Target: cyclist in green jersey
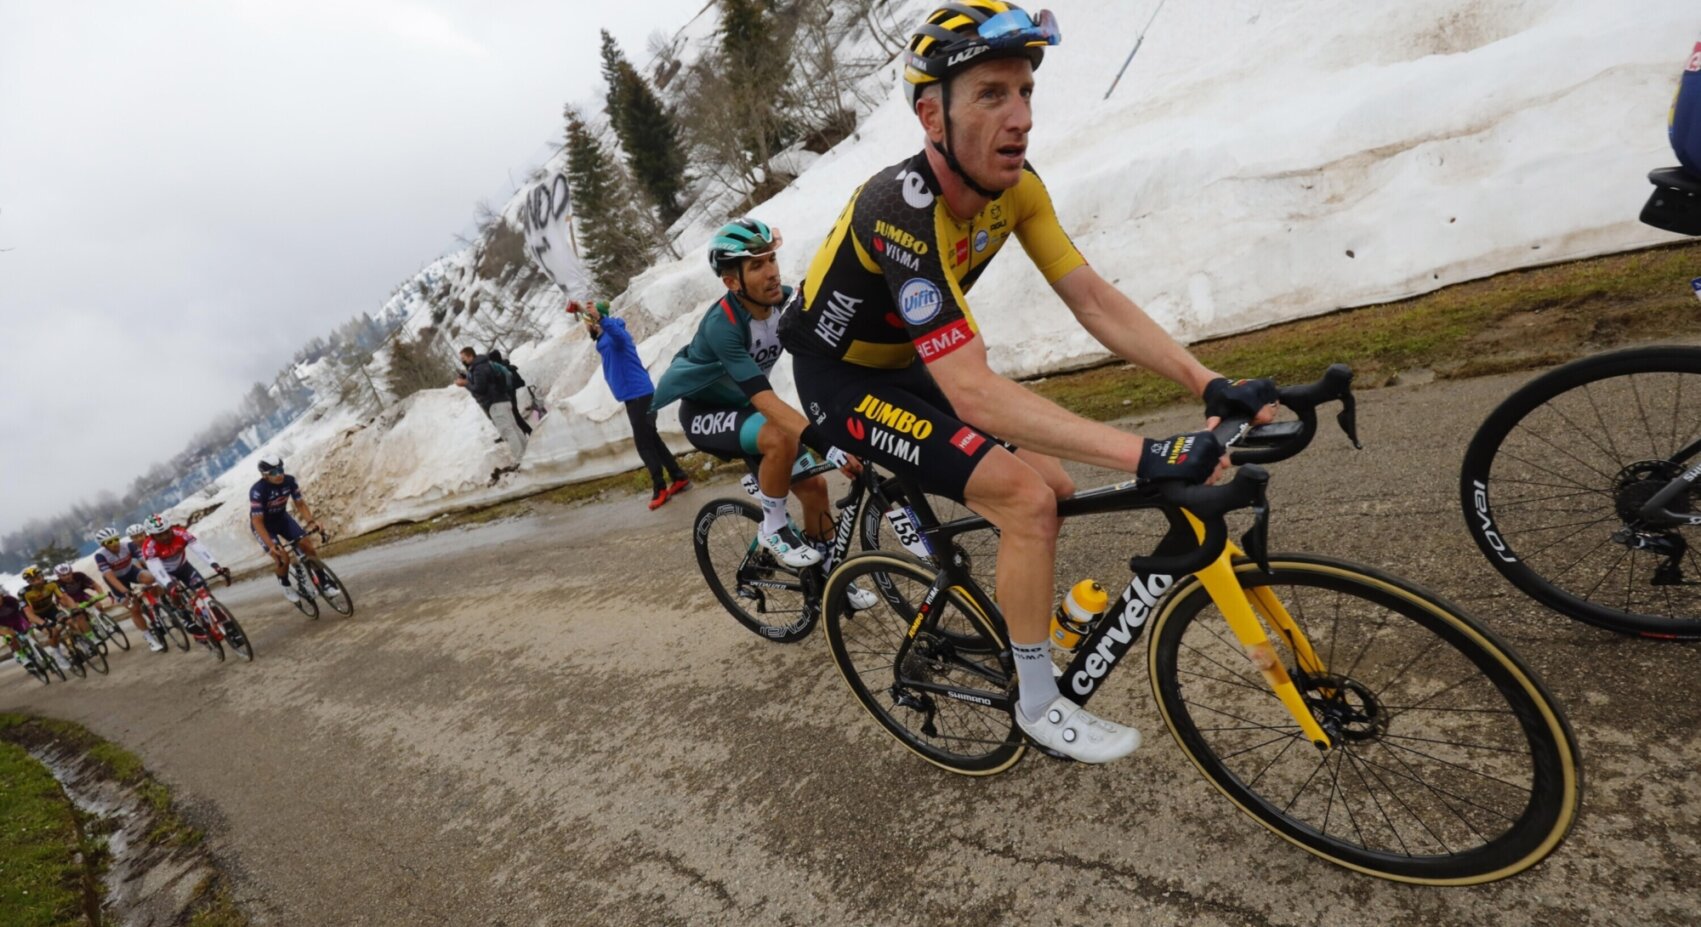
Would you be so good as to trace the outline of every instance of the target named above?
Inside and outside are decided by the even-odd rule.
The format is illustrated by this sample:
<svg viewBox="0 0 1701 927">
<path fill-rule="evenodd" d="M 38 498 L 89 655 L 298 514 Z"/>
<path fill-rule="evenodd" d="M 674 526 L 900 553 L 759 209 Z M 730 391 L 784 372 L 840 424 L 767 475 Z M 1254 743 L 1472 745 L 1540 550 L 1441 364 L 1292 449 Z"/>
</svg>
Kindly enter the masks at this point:
<svg viewBox="0 0 1701 927">
<path fill-rule="evenodd" d="M 653 406 L 658 409 L 679 400 L 681 425 L 694 447 L 721 458 L 745 460 L 757 478 L 763 517 L 759 540 L 779 561 L 797 569 L 818 563 L 835 530 L 824 477 L 816 476 L 792 483 L 791 473 L 801 445 L 813 446 L 829 460 L 854 474 L 861 464 L 830 445 L 800 412 L 780 398 L 767 379 L 783 351 L 776 332 L 784 304 L 796 294 L 782 284 L 777 254 L 783 240 L 776 230 L 751 217 L 724 224 L 710 244 L 707 260 L 728 290 L 705 313 L 692 340 L 676 354 L 657 386 Z M 803 505 L 805 537 L 799 537 L 786 518 L 787 493 L 795 494 Z"/>
<path fill-rule="evenodd" d="M 1097 273 L 1063 232 L 1044 185 L 1026 159 L 1035 69 L 1062 34 L 1049 10 L 1034 16 L 1003 0 L 960 0 L 939 5 L 921 24 L 908 45 L 905 73 L 908 97 L 927 138 L 921 153 L 877 173 L 856 191 L 808 269 L 801 303 L 782 320 L 781 340 L 790 352 L 804 410 L 829 441 L 983 513 L 1001 532 L 995 582 L 1018 670 L 1017 723 L 1037 744 L 1080 760 L 1100 763 L 1126 755 L 1140 744 L 1137 730 L 1094 717 L 1059 692 L 1046 642 L 1059 526 L 1055 501 L 1075 489 L 1056 458 L 1063 457 L 1152 479 L 1210 480 L 1227 461 L 1210 430 L 1155 440 L 1079 417 L 992 371 L 965 294 L 1012 234 L 1080 323 L 1109 350 L 1206 398 L 1207 430 L 1215 413 L 1244 410 L 1267 422 L 1275 392 L 1269 380 L 1231 382 L 1205 367 L 1129 299 Z"/>
</svg>

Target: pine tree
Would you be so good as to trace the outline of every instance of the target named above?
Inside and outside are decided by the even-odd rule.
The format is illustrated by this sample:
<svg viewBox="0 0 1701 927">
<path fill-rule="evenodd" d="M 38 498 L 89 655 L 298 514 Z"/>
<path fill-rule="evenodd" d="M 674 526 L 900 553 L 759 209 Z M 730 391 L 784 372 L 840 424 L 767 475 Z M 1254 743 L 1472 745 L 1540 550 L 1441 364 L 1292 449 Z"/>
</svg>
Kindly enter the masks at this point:
<svg viewBox="0 0 1701 927">
<path fill-rule="evenodd" d="M 605 29 L 602 33 L 603 76 L 608 87 L 606 101 L 611 123 L 626 154 L 626 162 L 639 185 L 645 190 L 667 224 L 671 225 L 683 213 L 678 198 L 684 182 L 685 158 L 674 119 L 636 69 L 625 57 L 610 34 Z"/>
<path fill-rule="evenodd" d="M 789 142 L 793 133 L 780 110 L 779 105 L 791 66 L 788 46 L 781 40 L 780 25 L 766 0 L 720 0 L 722 11 L 719 64 L 737 94 L 739 124 L 727 128 L 739 134 L 741 144 L 757 166 L 763 165 Z"/>
<path fill-rule="evenodd" d="M 575 114 L 569 111 L 567 131 L 568 175 L 584 259 L 599 290 L 610 299 L 624 290 L 631 278 L 647 268 L 656 246 L 650 225 L 631 193 L 628 176 Z"/>
</svg>

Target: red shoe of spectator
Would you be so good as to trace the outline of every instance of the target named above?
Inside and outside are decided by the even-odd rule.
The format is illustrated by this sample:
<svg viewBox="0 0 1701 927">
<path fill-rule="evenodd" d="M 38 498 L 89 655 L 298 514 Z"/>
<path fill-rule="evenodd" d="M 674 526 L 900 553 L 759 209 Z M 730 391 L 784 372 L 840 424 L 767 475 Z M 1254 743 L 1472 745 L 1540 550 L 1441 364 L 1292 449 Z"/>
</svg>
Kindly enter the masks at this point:
<svg viewBox="0 0 1701 927">
<path fill-rule="evenodd" d="M 687 490 L 691 487 L 691 483 L 688 478 L 682 477 L 673 482 L 667 489 L 666 492 L 669 497 L 683 492 Z"/>
<path fill-rule="evenodd" d="M 667 502 L 670 496 L 669 489 L 656 489 L 647 507 L 652 511 L 659 508 Z"/>
</svg>

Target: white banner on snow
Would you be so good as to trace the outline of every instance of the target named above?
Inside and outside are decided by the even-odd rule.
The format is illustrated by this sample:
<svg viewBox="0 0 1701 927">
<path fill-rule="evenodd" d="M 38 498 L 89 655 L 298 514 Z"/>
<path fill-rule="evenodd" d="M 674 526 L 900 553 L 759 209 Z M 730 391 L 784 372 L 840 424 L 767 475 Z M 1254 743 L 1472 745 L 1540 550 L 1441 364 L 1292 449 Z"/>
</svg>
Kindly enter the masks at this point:
<svg viewBox="0 0 1701 927">
<path fill-rule="evenodd" d="M 588 275 L 576 252 L 570 229 L 572 211 L 569 181 L 563 173 L 558 172 L 533 185 L 527 193 L 521 211 L 524 221 L 527 247 L 534 260 L 569 299 L 589 299 L 591 291 Z"/>
</svg>

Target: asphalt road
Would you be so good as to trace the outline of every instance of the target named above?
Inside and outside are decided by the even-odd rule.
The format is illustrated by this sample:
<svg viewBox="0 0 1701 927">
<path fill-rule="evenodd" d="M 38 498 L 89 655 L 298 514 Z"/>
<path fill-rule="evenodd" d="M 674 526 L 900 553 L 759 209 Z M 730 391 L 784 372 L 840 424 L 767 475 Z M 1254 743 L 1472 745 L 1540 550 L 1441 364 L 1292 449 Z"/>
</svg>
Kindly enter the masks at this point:
<svg viewBox="0 0 1701 927">
<path fill-rule="evenodd" d="M 1327 433 L 1302 458 L 1273 467 L 1274 547 L 1358 559 L 1424 583 L 1471 610 L 1519 649 L 1566 707 L 1584 751 L 1584 812 L 1566 844 L 1534 871 L 1484 887 L 1435 890 L 1380 881 L 1325 864 L 1277 839 L 1218 796 L 1164 733 L 1137 660 L 1094 707 L 1147 733 L 1135 757 L 1100 769 L 1030 758 L 988 781 L 955 777 L 921 762 L 874 726 L 843 685 L 819 635 L 791 647 L 760 641 L 721 613 L 698 576 L 686 532 L 698 505 L 737 486 L 700 487 L 654 514 L 633 497 L 366 550 L 335 562 L 359 600 L 355 618 L 303 619 L 262 579 L 219 593 L 253 632 L 257 662 L 217 664 L 203 652 L 119 655 L 110 676 L 43 687 L 16 671 L 0 671 L 0 708 L 73 719 L 135 751 L 170 785 L 233 878 L 236 898 L 260 925 L 799 924 L 1483 925 L 1692 924 L 1701 916 L 1701 699 L 1701 672 L 1693 647 L 1622 639 L 1558 617 L 1524 600 L 1490 571 L 1465 533 L 1453 492 L 1462 447 L 1489 407 L 1528 375 L 1375 390 L 1361 396 L 1362 453 Z M 1090 574 L 1120 585 L 1130 547 L 1115 521 L 1102 516 L 1069 525 L 1063 582 Z M 1153 434 L 1195 427 L 1192 414 L 1166 414 L 1148 423 Z M 1078 471 L 1082 486 L 1109 481 L 1107 474 Z"/>
</svg>

